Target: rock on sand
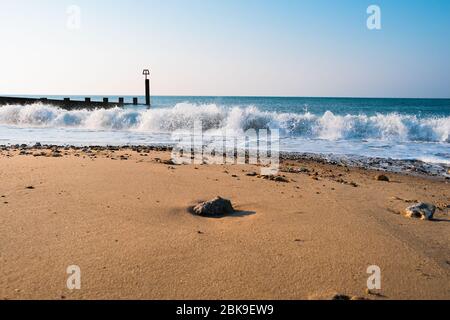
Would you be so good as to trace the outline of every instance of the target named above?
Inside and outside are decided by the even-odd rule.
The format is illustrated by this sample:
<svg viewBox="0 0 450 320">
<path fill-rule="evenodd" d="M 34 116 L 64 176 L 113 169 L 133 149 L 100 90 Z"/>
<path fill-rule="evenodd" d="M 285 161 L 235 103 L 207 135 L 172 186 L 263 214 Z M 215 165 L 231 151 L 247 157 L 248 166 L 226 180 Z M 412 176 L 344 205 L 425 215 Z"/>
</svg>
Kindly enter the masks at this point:
<svg viewBox="0 0 450 320">
<path fill-rule="evenodd" d="M 425 203 L 420 203 L 409 207 L 405 209 L 405 216 L 409 218 L 418 218 L 422 220 L 429 220 L 433 219 L 434 214 L 437 208 L 433 205 Z"/>
<path fill-rule="evenodd" d="M 193 213 L 200 216 L 207 217 L 219 217 L 229 215 L 234 213 L 235 211 L 230 200 L 225 199 L 218 197 L 212 200 L 199 204 L 193 208 Z"/>
<path fill-rule="evenodd" d="M 382 175 L 377 175 L 375 178 L 375 180 L 379 181 L 388 182 L 390 181 L 389 177 L 385 175 L 384 175 L 380 174 Z"/>
</svg>

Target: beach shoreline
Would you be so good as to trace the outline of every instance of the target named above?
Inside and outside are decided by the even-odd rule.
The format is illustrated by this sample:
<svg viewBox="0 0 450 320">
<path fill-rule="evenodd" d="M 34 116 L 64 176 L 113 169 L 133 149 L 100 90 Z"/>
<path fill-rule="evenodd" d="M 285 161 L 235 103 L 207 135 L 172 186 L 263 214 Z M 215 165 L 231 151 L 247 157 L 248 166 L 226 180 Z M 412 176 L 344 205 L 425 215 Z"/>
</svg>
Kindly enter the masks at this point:
<svg viewBox="0 0 450 320">
<path fill-rule="evenodd" d="M 450 299 L 450 181 L 443 176 L 432 177 L 417 171 L 412 174 L 388 172 L 389 182 L 375 180 L 380 171 L 306 156 L 281 155 L 280 182 L 260 176 L 260 165 L 176 165 L 171 162 L 170 148 L 142 146 L 112 147 L 26 146 L 0 146 L 0 214 L 0 299 L 331 299 L 336 293 L 364 299 Z M 231 200 L 236 209 L 247 214 L 219 219 L 209 219 L 191 215 L 187 208 L 220 195 Z M 405 218 L 401 213 L 407 206 L 420 201 L 434 204 L 437 208 L 434 222 Z M 382 290 L 367 292 L 368 267 L 378 265 L 382 272 Z M 66 288 L 67 266 L 76 265 L 81 268 L 81 290 L 70 290 Z"/>
<path fill-rule="evenodd" d="M 338 166 L 363 169 L 391 173 L 412 175 L 426 177 L 435 177 L 450 180 L 450 164 L 440 163 L 430 163 L 415 159 L 397 159 L 378 157 L 372 157 L 360 156 L 353 154 L 329 154 L 313 153 L 291 152 L 279 151 L 279 157 L 281 161 L 308 161 Z M 121 151 L 128 150 L 147 153 L 152 151 L 169 152 L 173 151 L 174 145 L 162 144 L 138 145 L 140 144 L 116 145 L 75 145 L 45 144 L 38 143 L 34 144 L 16 144 L 0 145 L 0 150 L 7 152 L 10 151 L 19 151 L 24 155 L 33 155 L 34 151 L 46 150 L 79 151 L 88 150 L 108 152 L 113 151 Z M 247 149 L 246 153 L 246 163 L 248 163 L 249 153 Z M 223 158 L 229 157 L 230 153 L 224 153 Z M 205 154 L 204 160 L 209 160 Z"/>
</svg>

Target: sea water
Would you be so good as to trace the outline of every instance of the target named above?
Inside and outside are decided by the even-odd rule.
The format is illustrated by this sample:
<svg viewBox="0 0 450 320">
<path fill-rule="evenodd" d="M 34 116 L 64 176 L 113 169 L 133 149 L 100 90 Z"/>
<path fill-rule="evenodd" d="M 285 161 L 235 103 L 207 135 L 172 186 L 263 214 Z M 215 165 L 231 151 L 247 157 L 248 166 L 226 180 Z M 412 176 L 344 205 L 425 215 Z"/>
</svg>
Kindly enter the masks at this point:
<svg viewBox="0 0 450 320">
<path fill-rule="evenodd" d="M 355 98 L 294 98 L 272 97 L 177 97 L 157 96 L 152 98 L 152 108 L 148 109 L 144 106 L 128 106 L 121 108 L 89 110 L 85 109 L 69 111 L 45 104 L 0 106 L 0 145 L 43 143 L 48 144 L 85 146 L 90 145 L 172 145 L 174 132 L 191 130 L 195 121 L 201 120 L 205 132 L 212 134 L 228 133 L 238 135 L 249 129 L 279 129 L 281 139 L 280 144 L 281 151 L 307 153 L 386 158 L 404 160 L 419 160 L 430 163 L 450 164 L 450 99 L 377 99 Z M 111 101 L 117 101 L 118 97 L 109 97 Z M 73 96 L 73 100 L 84 98 Z M 131 101 L 131 97 L 126 97 L 126 101 Z"/>
</svg>

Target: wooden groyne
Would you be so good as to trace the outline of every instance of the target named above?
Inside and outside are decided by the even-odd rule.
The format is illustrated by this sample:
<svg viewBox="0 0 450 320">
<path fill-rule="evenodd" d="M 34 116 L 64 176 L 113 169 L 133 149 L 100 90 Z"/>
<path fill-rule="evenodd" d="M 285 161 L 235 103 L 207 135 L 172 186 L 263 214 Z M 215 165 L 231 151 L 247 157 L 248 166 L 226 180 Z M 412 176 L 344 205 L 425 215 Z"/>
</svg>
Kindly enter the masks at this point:
<svg viewBox="0 0 450 320">
<path fill-rule="evenodd" d="M 14 105 L 20 104 L 21 105 L 26 105 L 38 103 L 43 103 L 59 107 L 63 109 L 69 110 L 84 109 L 110 108 L 119 107 L 127 105 L 138 105 L 138 98 L 133 98 L 133 103 L 125 103 L 123 98 L 119 98 L 118 101 L 111 101 L 107 98 L 105 98 L 101 101 L 94 101 L 88 97 L 83 100 L 73 100 L 69 98 L 65 98 L 62 100 L 43 98 L 10 97 L 0 97 L 0 106 L 9 104 Z"/>
<path fill-rule="evenodd" d="M 132 103 L 125 103 L 125 99 L 119 96 L 118 101 L 111 101 L 106 97 L 101 101 L 93 101 L 91 97 L 87 97 L 83 100 L 73 100 L 70 98 L 65 98 L 62 100 L 47 98 L 43 97 L 41 98 L 19 97 L 4 97 L 0 96 L 0 106 L 5 105 L 26 105 L 38 103 L 43 103 L 59 107 L 66 110 L 87 109 L 109 108 L 120 107 L 127 105 L 139 105 L 139 101 L 137 97 L 134 97 Z M 151 105 L 150 86 L 150 81 L 149 77 L 150 73 L 149 69 L 144 69 L 143 74 L 145 77 L 145 104 L 149 109 Z"/>
</svg>

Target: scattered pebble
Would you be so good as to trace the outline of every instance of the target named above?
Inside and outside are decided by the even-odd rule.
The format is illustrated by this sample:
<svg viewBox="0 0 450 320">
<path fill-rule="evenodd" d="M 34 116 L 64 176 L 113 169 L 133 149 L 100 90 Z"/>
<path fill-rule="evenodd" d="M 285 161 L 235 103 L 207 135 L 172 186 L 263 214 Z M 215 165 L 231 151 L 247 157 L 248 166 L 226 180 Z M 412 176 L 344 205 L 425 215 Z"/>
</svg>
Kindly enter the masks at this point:
<svg viewBox="0 0 450 320">
<path fill-rule="evenodd" d="M 282 176 L 268 175 L 264 175 L 266 176 L 261 176 L 259 177 L 265 180 L 275 181 L 276 182 L 289 183 L 289 180 Z"/>
<path fill-rule="evenodd" d="M 377 175 L 375 178 L 375 180 L 380 181 L 386 182 L 390 182 L 390 180 L 388 176 L 384 175 Z"/>
<path fill-rule="evenodd" d="M 346 181 L 342 179 L 336 179 L 338 180 L 334 180 L 337 182 L 343 184 L 352 186 L 356 188 L 357 186 L 358 188 L 358 184 L 352 181 L 353 182 Z"/>
<path fill-rule="evenodd" d="M 347 301 L 351 300 L 351 297 L 347 295 L 339 294 L 337 294 L 333 296 L 332 299 L 333 300 L 343 300 Z"/>
<path fill-rule="evenodd" d="M 369 289 L 366 289 L 365 293 L 368 295 L 380 297 L 385 297 L 381 294 L 376 292 Z"/>
<path fill-rule="evenodd" d="M 176 163 L 171 160 L 164 160 L 160 162 L 163 164 L 168 165 L 176 165 Z"/>
<path fill-rule="evenodd" d="M 350 296 L 342 294 L 337 294 L 333 296 L 332 300 L 343 301 L 347 301 L 354 300 L 352 301 L 363 300 L 369 300 L 367 299 L 362 297 L 354 296 Z"/>
</svg>

